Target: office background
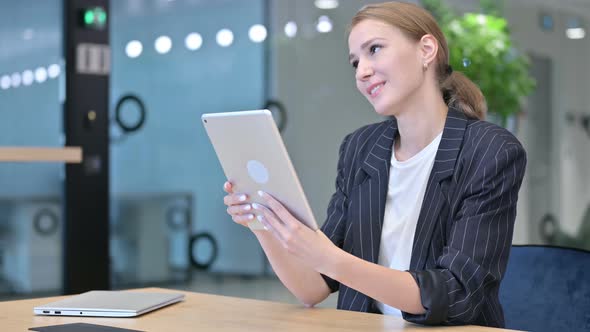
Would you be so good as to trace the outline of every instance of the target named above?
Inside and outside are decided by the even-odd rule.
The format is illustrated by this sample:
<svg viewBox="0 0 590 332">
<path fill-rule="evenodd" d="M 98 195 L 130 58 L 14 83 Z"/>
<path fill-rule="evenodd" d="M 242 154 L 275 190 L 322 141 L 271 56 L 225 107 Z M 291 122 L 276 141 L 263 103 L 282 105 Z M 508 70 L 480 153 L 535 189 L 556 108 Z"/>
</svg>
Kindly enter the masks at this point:
<svg viewBox="0 0 590 332">
<path fill-rule="evenodd" d="M 365 1 L 219 0 L 119 0 L 110 2 L 109 21 L 112 66 L 109 95 L 110 146 L 109 213 L 110 282 L 113 288 L 159 285 L 233 295 L 294 301 L 276 282 L 260 247 L 249 231 L 232 223 L 222 203 L 224 175 L 199 120 L 202 113 L 264 108 L 270 100 L 277 122 L 284 126 L 282 135 L 317 219 L 322 221 L 334 184 L 338 146 L 345 134 L 365 124 L 380 120 L 355 88 L 353 72 L 347 60 L 346 30 L 351 17 Z M 530 161 L 521 191 L 514 237 L 514 244 L 547 244 L 590 249 L 590 99 L 589 43 L 585 33 L 590 17 L 589 1 L 506 0 L 504 10 L 516 47 L 530 57 L 537 85 L 518 116 L 510 118 L 507 125 L 524 144 Z M 24 0 L 16 2 L 0 0 L 0 146 L 64 146 L 63 104 L 66 99 L 62 0 Z M 59 163 L 0 163 L 0 299 L 58 294 L 62 291 L 63 249 L 63 191 L 66 167 Z M 447 3 L 460 11 L 479 11 L 479 1 L 451 0 Z M 145 105 L 145 122 L 135 130 L 128 128 L 140 123 L 142 112 L 133 99 L 123 99 L 131 94 Z M 567 29 L 583 29 L 582 38 L 572 38 Z"/>
</svg>

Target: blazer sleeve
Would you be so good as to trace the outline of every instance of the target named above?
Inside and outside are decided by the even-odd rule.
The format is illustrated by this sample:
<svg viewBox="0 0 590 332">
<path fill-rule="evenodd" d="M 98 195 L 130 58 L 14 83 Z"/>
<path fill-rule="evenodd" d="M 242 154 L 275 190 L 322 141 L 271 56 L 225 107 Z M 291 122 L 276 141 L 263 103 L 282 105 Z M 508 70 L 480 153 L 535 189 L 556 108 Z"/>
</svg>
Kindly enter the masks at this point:
<svg viewBox="0 0 590 332">
<path fill-rule="evenodd" d="M 468 324 L 480 316 L 484 301 L 497 300 L 498 287 L 505 271 L 511 246 L 518 193 L 524 174 L 526 163 L 526 153 L 519 143 L 512 142 L 495 149 L 488 147 L 480 166 L 476 157 L 467 173 L 461 196 L 448 241 L 443 249 L 442 255 L 436 259 L 436 268 L 419 271 L 409 271 L 419 286 L 422 303 L 426 310 L 426 314 L 418 315 L 403 313 L 406 320 L 422 324 Z"/>
<path fill-rule="evenodd" d="M 335 191 L 330 200 L 327 211 L 327 218 L 320 230 L 339 248 L 343 247 L 348 206 L 348 197 L 346 193 L 345 164 L 345 160 L 349 153 L 350 146 L 349 141 L 350 134 L 344 138 L 339 150 L 339 160 L 337 166 L 337 176 L 335 186 Z M 322 274 L 323 277 L 332 293 L 339 290 L 340 283 Z"/>
</svg>

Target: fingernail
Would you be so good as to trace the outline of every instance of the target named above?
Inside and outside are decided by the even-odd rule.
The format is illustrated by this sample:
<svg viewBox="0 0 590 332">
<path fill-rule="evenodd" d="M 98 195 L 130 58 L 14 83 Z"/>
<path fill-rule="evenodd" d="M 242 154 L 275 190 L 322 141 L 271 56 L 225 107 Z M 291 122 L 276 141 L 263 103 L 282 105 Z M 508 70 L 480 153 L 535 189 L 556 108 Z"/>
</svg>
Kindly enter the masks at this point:
<svg viewBox="0 0 590 332">
<path fill-rule="evenodd" d="M 265 193 L 264 192 L 259 190 L 258 193 L 258 194 L 260 197 L 264 197 Z"/>
<path fill-rule="evenodd" d="M 239 197 L 239 201 L 243 201 L 242 202 L 246 200 L 246 195 L 242 195 Z"/>
<path fill-rule="evenodd" d="M 252 208 L 257 210 L 260 209 L 260 205 L 256 203 L 252 203 L 254 204 L 251 204 Z"/>
<path fill-rule="evenodd" d="M 268 224 L 265 219 L 264 219 L 262 215 L 258 215 L 257 218 L 263 225 L 264 230 L 268 231 L 270 226 L 267 226 Z"/>
<path fill-rule="evenodd" d="M 247 219 L 252 220 L 254 219 L 254 215 L 250 214 L 247 216 Z"/>
<path fill-rule="evenodd" d="M 245 205 L 244 208 L 244 210 L 248 211 L 252 208 L 251 205 Z"/>
</svg>

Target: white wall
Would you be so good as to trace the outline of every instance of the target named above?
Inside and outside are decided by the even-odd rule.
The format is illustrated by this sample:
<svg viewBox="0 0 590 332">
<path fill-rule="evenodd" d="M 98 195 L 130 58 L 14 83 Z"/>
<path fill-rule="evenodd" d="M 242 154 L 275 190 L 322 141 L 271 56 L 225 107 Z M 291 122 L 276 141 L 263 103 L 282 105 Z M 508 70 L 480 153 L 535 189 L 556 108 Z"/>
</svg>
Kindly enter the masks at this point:
<svg viewBox="0 0 590 332">
<path fill-rule="evenodd" d="M 590 54 L 590 44 L 587 38 L 580 40 L 570 40 L 566 38 L 564 28 L 567 17 L 573 14 L 582 15 L 587 22 L 590 16 L 589 10 L 568 13 L 543 6 L 523 6 L 521 2 L 510 1 L 507 5 L 506 12 L 514 39 L 521 50 L 527 53 L 541 55 L 551 59 L 553 64 L 552 101 L 552 146 L 546 148 L 553 162 L 551 171 L 552 203 L 548 209 L 559 219 L 561 230 L 570 235 L 574 235 L 579 227 L 582 216 L 590 200 L 590 191 L 588 187 L 590 176 L 590 152 L 589 137 L 581 128 L 579 122 L 572 126 L 566 122 L 566 112 L 588 114 L 590 73 L 586 61 Z M 518 225 L 529 225 L 530 230 L 519 228 L 515 236 L 515 242 L 525 242 L 530 239 L 531 233 L 537 231 L 536 220 L 524 221 L 530 211 L 526 211 L 525 205 L 528 199 L 528 180 L 537 165 L 528 164 L 527 179 L 522 192 L 519 210 Z M 531 132 L 527 126 L 527 114 L 535 113 L 535 109 L 525 109 L 525 113 L 521 118 L 522 128 L 518 135 L 526 147 L 532 144 L 535 137 L 546 134 L 542 132 Z M 555 20 L 555 29 L 551 32 L 542 31 L 539 27 L 539 16 L 541 12 L 552 14 Z"/>
</svg>

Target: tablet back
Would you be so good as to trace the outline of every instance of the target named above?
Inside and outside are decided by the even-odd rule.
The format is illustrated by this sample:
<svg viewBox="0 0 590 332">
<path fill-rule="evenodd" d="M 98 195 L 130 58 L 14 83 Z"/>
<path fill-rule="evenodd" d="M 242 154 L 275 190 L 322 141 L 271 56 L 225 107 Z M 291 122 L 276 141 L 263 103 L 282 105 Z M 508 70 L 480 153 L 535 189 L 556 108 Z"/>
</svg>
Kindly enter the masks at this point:
<svg viewBox="0 0 590 332">
<path fill-rule="evenodd" d="M 256 202 L 264 205 L 263 201 L 257 194 L 258 190 L 265 191 L 279 200 L 299 220 L 314 230 L 318 227 L 281 137 L 269 110 L 246 111 L 202 114 L 202 120 L 211 141 L 227 178 L 234 185 L 234 192 L 248 194 L 250 203 Z M 255 219 L 248 225 L 253 229 L 259 229 L 264 227 Z"/>
</svg>

